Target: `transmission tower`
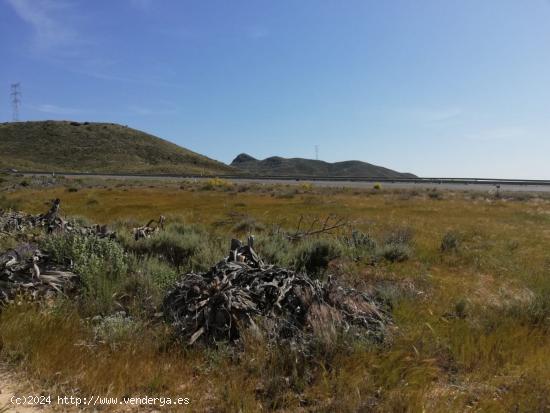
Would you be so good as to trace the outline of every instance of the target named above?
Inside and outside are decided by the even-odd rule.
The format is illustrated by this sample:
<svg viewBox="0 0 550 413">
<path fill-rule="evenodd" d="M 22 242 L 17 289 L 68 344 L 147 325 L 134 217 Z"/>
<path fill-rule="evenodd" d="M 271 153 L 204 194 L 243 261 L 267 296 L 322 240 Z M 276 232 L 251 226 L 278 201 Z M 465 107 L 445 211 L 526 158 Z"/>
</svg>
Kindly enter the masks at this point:
<svg viewBox="0 0 550 413">
<path fill-rule="evenodd" d="M 12 120 L 15 122 L 19 121 L 19 109 L 21 102 L 21 93 L 20 82 L 11 84 L 11 93 L 10 93 L 12 105 Z"/>
<path fill-rule="evenodd" d="M 315 152 L 316 160 L 319 160 L 319 145 L 315 145 Z"/>
</svg>

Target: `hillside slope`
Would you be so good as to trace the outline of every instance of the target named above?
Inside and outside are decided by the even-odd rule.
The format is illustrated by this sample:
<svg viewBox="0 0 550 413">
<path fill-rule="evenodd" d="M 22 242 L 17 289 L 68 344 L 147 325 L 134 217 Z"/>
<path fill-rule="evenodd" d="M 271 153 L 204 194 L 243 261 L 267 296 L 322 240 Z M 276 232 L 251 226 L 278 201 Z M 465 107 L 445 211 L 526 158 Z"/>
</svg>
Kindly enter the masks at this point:
<svg viewBox="0 0 550 413">
<path fill-rule="evenodd" d="M 415 177 L 415 175 L 408 173 L 403 173 L 379 166 L 360 161 L 347 161 L 332 163 L 322 161 L 299 158 L 292 158 L 272 157 L 262 160 L 258 160 L 247 154 L 240 154 L 232 161 L 231 166 L 253 174 L 282 176 L 286 175 L 291 176 L 308 176 L 321 177 L 325 176 L 342 177 L 362 177 L 395 178 L 406 178 Z"/>
<path fill-rule="evenodd" d="M 0 123 L 0 169 L 15 169 L 23 171 L 87 172 L 106 173 L 181 174 L 212 174 L 235 173 L 234 169 L 220 162 L 213 160 L 155 136 L 121 125 L 106 123 L 83 123 L 64 121 L 35 121 L 35 122 Z"/>
</svg>

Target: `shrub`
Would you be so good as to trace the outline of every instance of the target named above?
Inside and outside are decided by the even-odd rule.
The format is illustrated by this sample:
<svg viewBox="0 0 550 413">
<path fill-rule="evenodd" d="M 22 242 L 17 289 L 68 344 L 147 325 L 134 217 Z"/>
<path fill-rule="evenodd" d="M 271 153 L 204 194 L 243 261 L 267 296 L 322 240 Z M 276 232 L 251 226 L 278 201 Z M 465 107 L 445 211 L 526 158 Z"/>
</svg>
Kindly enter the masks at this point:
<svg viewBox="0 0 550 413">
<path fill-rule="evenodd" d="M 373 185 L 373 189 L 377 190 L 381 190 L 382 189 L 382 185 L 379 183 L 377 183 Z"/>
<path fill-rule="evenodd" d="M 50 237 L 44 241 L 44 248 L 55 261 L 69 266 L 80 276 L 85 294 L 87 311 L 103 313 L 108 312 L 113 308 L 115 293 L 119 290 L 123 275 L 127 272 L 127 265 L 123 248 L 116 242 L 111 240 L 72 234 L 63 234 Z"/>
<path fill-rule="evenodd" d="M 454 309 L 454 315 L 459 318 L 463 319 L 467 317 L 467 301 L 463 299 L 461 299 L 455 304 Z"/>
<path fill-rule="evenodd" d="M 295 254 L 294 263 L 296 270 L 304 270 L 309 274 L 314 274 L 319 275 L 327 268 L 330 261 L 341 255 L 342 251 L 341 245 L 336 240 L 322 239 L 317 239 L 319 240 L 307 241 L 298 247 Z"/>
<path fill-rule="evenodd" d="M 128 317 L 124 313 L 120 313 L 98 318 L 94 320 L 96 324 L 93 329 L 95 341 L 106 342 L 113 350 L 120 344 L 124 342 L 129 342 L 135 339 L 141 328 L 141 324 Z"/>
<path fill-rule="evenodd" d="M 233 227 L 233 231 L 237 233 L 248 233 L 256 231 L 264 231 L 265 227 L 262 223 L 258 223 L 255 219 L 251 217 L 247 217 L 239 222 Z"/>
<path fill-rule="evenodd" d="M 69 187 L 68 189 L 67 187 L 67 192 L 71 193 L 78 192 L 78 188 L 74 187 Z"/>
<path fill-rule="evenodd" d="M 270 235 L 258 237 L 255 243 L 255 249 L 266 263 L 282 266 L 290 266 L 292 259 L 290 251 L 292 250 L 290 241 L 279 233 Z"/>
<path fill-rule="evenodd" d="M 456 252 L 460 245 L 460 236 L 457 232 L 453 231 L 448 231 L 443 237 L 441 242 L 440 249 L 443 252 Z"/>
<path fill-rule="evenodd" d="M 20 186 L 25 187 L 27 187 L 31 184 L 26 180 L 24 180 L 20 182 Z"/>
<path fill-rule="evenodd" d="M 412 255 L 412 243 L 414 235 L 413 231 L 407 227 L 400 228 L 396 228 L 385 235 L 383 245 L 378 247 L 375 256 L 383 258 L 391 262 L 400 262 L 409 259 Z"/>
<path fill-rule="evenodd" d="M 190 232 L 182 234 L 178 234 L 173 232 L 161 232 L 151 237 L 143 240 L 139 240 L 138 243 L 142 243 L 145 249 L 150 252 L 164 257 L 176 267 L 180 267 L 189 263 L 191 259 L 199 249 L 201 241 L 200 236 L 194 232 Z"/>
<path fill-rule="evenodd" d="M 377 249 L 377 256 L 385 259 L 391 262 L 401 262 L 406 260 L 410 258 L 412 254 L 412 251 L 410 246 L 406 244 L 396 243 L 387 243 Z"/>
<path fill-rule="evenodd" d="M 376 241 L 369 233 L 365 233 L 357 230 L 353 230 L 351 236 L 347 236 L 342 238 L 342 242 L 346 247 L 346 255 L 356 261 L 366 256 L 372 255 L 376 251 L 377 245 Z"/>
<path fill-rule="evenodd" d="M 546 287 L 542 289 L 542 291 L 538 292 L 535 296 L 527 305 L 525 310 L 525 314 L 527 317 L 529 322 L 534 325 L 548 328 L 550 325 L 550 288 Z"/>
<path fill-rule="evenodd" d="M 361 247 L 366 249 L 371 250 L 375 249 L 377 244 L 375 239 L 368 233 L 365 233 L 357 230 L 353 230 L 350 238 L 347 239 L 348 244 L 353 247 Z"/>
<path fill-rule="evenodd" d="M 153 236 L 135 241 L 129 233 L 122 231 L 119 234 L 119 239 L 126 249 L 140 256 L 155 257 L 165 259 L 172 265 L 181 271 L 194 270 L 205 270 L 217 262 L 224 253 L 224 249 L 220 241 L 210 235 L 201 227 L 181 224 L 176 222 L 168 225 L 165 230 L 153 235 Z"/>
<path fill-rule="evenodd" d="M 412 229 L 408 227 L 400 227 L 394 229 L 386 234 L 384 238 L 384 244 L 406 244 L 408 245 L 412 243 L 414 237 L 414 233 Z"/>
<path fill-rule="evenodd" d="M 203 190 L 214 190 L 218 189 L 227 190 L 231 189 L 234 186 L 231 182 L 224 179 L 216 178 L 211 178 L 213 179 L 208 179 L 201 188 Z"/>
<path fill-rule="evenodd" d="M 428 192 L 428 196 L 430 199 L 439 200 L 443 199 L 443 197 L 442 195 L 437 189 L 433 188 L 432 191 Z"/>
<path fill-rule="evenodd" d="M 142 273 L 146 277 L 152 281 L 155 286 L 162 292 L 168 290 L 175 282 L 178 278 L 178 273 L 176 269 L 164 261 L 154 257 L 149 257 L 137 261 L 136 272 Z"/>
</svg>

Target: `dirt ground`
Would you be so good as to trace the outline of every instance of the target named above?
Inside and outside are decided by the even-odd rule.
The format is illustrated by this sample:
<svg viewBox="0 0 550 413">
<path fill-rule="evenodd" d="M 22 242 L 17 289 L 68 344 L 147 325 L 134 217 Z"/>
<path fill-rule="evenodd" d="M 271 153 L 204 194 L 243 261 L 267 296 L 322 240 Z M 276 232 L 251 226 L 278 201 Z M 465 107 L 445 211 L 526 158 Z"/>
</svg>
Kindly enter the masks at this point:
<svg viewBox="0 0 550 413">
<path fill-rule="evenodd" d="M 0 413 L 20 413 L 51 412 L 52 410 L 48 408 L 40 408 L 32 406 L 16 406 L 11 401 L 12 397 L 23 396 L 22 389 L 14 375 L 10 373 L 6 366 L 0 365 Z"/>
</svg>

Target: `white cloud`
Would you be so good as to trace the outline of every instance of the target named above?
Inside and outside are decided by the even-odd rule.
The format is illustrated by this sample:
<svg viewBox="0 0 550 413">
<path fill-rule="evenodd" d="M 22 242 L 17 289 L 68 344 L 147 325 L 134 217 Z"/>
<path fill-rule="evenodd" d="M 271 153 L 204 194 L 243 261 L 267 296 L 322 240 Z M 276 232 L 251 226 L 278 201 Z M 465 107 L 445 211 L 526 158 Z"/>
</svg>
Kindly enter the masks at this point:
<svg viewBox="0 0 550 413">
<path fill-rule="evenodd" d="M 418 122 L 426 123 L 430 123 L 441 122 L 453 119 L 458 117 L 463 114 L 463 109 L 456 107 L 449 107 L 447 108 L 417 108 L 410 111 L 411 116 Z"/>
<path fill-rule="evenodd" d="M 59 18 L 59 11 L 65 13 L 70 6 L 65 1 L 45 0 L 7 0 L 7 2 L 13 9 L 18 16 L 32 27 L 33 33 L 33 46 L 40 51 L 47 51 L 54 48 L 71 45 L 78 42 L 78 34 Z"/>
<path fill-rule="evenodd" d="M 44 113 L 59 115 L 71 115 L 89 113 L 90 111 L 82 109 L 76 108 L 67 107 L 59 106 L 52 104 L 41 104 L 36 106 L 30 106 L 31 108 Z"/>
</svg>

